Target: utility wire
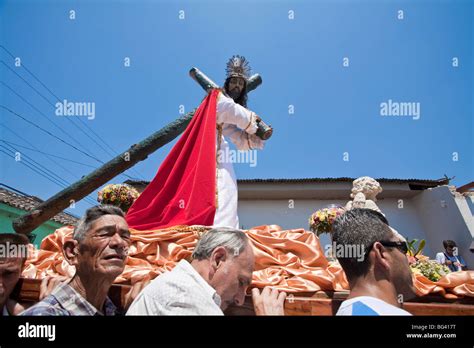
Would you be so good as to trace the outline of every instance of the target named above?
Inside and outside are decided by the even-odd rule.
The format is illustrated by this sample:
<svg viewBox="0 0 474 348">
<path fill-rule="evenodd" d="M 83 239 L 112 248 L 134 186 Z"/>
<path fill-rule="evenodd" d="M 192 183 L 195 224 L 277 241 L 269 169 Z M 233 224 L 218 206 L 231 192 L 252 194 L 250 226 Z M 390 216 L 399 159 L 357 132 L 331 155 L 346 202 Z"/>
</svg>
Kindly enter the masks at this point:
<svg viewBox="0 0 474 348">
<path fill-rule="evenodd" d="M 20 162 L 24 161 L 23 156 L 28 163 L 39 171 L 43 173 L 47 176 L 53 181 L 60 186 L 65 188 L 71 184 L 65 180 L 55 173 L 32 158 L 26 154 L 20 152 L 21 156 Z M 12 146 L 7 144 L 7 147 L 0 144 L 0 146 L 8 151 L 12 151 L 19 152 L 19 150 Z M 87 196 L 83 198 L 90 203 L 94 203 L 93 198 Z"/>
<path fill-rule="evenodd" d="M 33 171 L 38 174 L 45 178 L 49 181 L 63 188 L 67 187 L 55 178 L 53 177 L 52 177 L 38 166 L 33 163 L 32 163 L 25 154 L 26 160 L 20 160 L 19 162 Z M 15 157 L 8 152 L 12 151 L 2 145 L 0 145 L 0 152 L 2 152 L 11 158 L 15 159 Z M 84 200 L 90 204 L 94 205 L 98 203 L 96 203 L 89 197 L 84 197 Z"/>
<path fill-rule="evenodd" d="M 45 178 L 49 181 L 52 182 L 57 185 L 62 187 L 63 186 L 53 180 L 49 177 L 36 169 L 25 161 L 20 161 L 23 165 L 30 169 L 37 174 Z M 13 159 L 15 159 L 16 158 L 9 153 L 10 152 L 3 150 L 5 149 L 0 148 L 0 152 Z M 95 202 L 91 203 L 91 201 L 85 199 L 85 203 L 86 202 L 90 204 L 95 205 L 98 204 Z M 0 145 L 0 147 L 4 147 L 2 146 Z"/>
<path fill-rule="evenodd" d="M 66 161 L 89 167 L 95 169 L 97 168 L 94 166 L 80 162 L 64 157 L 45 152 L 21 145 L 19 144 L 4 140 L 0 140 L 0 141 L 13 145 L 17 147 L 24 148 L 24 149 L 43 154 L 44 155 L 53 157 Z"/>
<path fill-rule="evenodd" d="M 49 131 L 45 129 L 33 122 L 27 119 L 21 115 L 13 111 L 7 107 L 3 105 L 0 105 L 0 108 L 2 108 L 14 115 L 20 118 L 26 122 L 39 129 L 43 132 L 58 140 L 72 148 L 91 158 L 98 162 L 103 164 L 104 162 L 97 158 L 80 149 L 59 137 Z"/>
<path fill-rule="evenodd" d="M 55 156 L 45 153 L 37 148 L 36 146 L 26 139 L 20 135 L 4 124 L 0 124 L 0 126 L 4 127 L 5 128 L 13 134 L 24 141 L 31 146 L 36 149 L 37 152 L 43 153 L 47 156 Z M 48 159 L 63 169 L 70 174 L 75 177 L 77 174 L 74 173 L 62 165 L 58 162 L 49 157 L 47 157 Z M 119 175 L 121 175 L 133 180 L 136 179 L 124 173 L 120 173 Z M 86 166 L 87 164 L 76 162 Z M 88 165 L 93 168 L 95 168 L 95 167 Z M 56 156 L 54 157 L 58 157 L 60 156 Z"/>
<path fill-rule="evenodd" d="M 54 108 L 55 108 L 55 104 L 54 104 L 46 97 L 41 93 L 26 80 L 9 66 L 8 65 L 7 63 L 2 60 L 0 60 L 0 62 L 18 77 L 23 81 L 49 104 Z M 74 122 L 72 120 L 76 118 L 72 118 L 66 117 L 67 120 L 72 123 L 72 125 L 78 129 L 94 142 L 106 152 L 108 151 L 102 147 L 91 135 L 86 132 Z M 82 147 L 86 148 L 83 144 Z M 57 100 L 61 102 L 59 99 Z M 87 151 L 91 152 L 90 150 Z"/>
<path fill-rule="evenodd" d="M 12 92 L 32 108 L 38 112 L 41 116 L 58 129 L 65 135 L 75 142 L 78 146 L 82 146 L 83 148 L 89 152 L 91 152 L 87 147 L 78 142 L 75 138 L 70 136 L 70 133 L 67 132 L 55 122 L 51 120 L 51 119 L 35 106 L 18 93 L 12 88 L 9 85 L 2 81 L 0 81 L 0 83 L 10 90 Z"/>
<path fill-rule="evenodd" d="M 95 142 L 100 147 L 111 156 L 115 157 L 118 153 L 100 136 L 90 127 L 87 124 L 84 120 L 80 119 L 83 125 L 85 125 L 87 129 L 91 132 L 104 144 L 113 152 L 111 154 L 97 143 L 94 138 L 90 137 L 88 133 L 83 132 L 87 136 Z M 23 62 L 21 65 L 38 83 L 39 83 L 52 95 L 56 98 L 57 101 L 61 102 L 60 98 L 54 93 L 31 71 L 27 67 Z M 4 62 L 2 61 L 3 64 L 18 76 L 45 99 L 52 105 L 52 103 L 45 97 L 41 94 L 33 87 L 19 75 Z M 4 45 L 0 45 L 0 46 L 11 58 L 15 59 L 15 57 Z M 133 168 L 128 169 L 134 172 L 139 178 L 144 179 L 142 175 Z"/>
<path fill-rule="evenodd" d="M 4 124 L 0 124 L 3 127 L 11 133 L 25 142 L 31 146 L 39 152 L 43 152 L 42 151 L 38 149 L 38 147 L 22 136 Z M 45 154 L 46 158 L 53 163 L 57 165 L 65 171 L 72 175 L 75 178 L 77 175 L 77 173 L 74 173 L 57 161 L 52 158 L 48 155 Z"/>
</svg>

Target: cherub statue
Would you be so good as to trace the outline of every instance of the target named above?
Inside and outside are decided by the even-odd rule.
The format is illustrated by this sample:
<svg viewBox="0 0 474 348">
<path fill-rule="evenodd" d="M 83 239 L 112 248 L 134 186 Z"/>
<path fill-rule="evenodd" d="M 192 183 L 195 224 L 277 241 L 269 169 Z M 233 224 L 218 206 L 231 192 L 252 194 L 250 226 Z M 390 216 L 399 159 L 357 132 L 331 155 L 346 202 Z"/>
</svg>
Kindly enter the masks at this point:
<svg viewBox="0 0 474 348">
<path fill-rule="evenodd" d="M 353 208 L 366 208 L 374 210 L 383 214 L 375 203 L 377 194 L 382 193 L 382 188 L 378 182 L 374 179 L 368 176 L 364 176 L 357 179 L 353 181 L 353 185 L 352 192 L 350 196 L 353 200 L 348 202 L 345 207 L 347 211 Z"/>
<path fill-rule="evenodd" d="M 355 208 L 365 208 L 374 210 L 380 213 L 385 216 L 375 203 L 377 194 L 382 193 L 382 188 L 380 184 L 374 179 L 367 176 L 357 178 L 357 179 L 353 181 L 353 185 L 352 192 L 350 196 L 353 200 L 346 203 L 345 209 L 348 210 Z M 403 236 L 399 234 L 397 230 L 392 227 L 390 227 L 394 234 L 402 240 L 407 240 Z"/>
</svg>

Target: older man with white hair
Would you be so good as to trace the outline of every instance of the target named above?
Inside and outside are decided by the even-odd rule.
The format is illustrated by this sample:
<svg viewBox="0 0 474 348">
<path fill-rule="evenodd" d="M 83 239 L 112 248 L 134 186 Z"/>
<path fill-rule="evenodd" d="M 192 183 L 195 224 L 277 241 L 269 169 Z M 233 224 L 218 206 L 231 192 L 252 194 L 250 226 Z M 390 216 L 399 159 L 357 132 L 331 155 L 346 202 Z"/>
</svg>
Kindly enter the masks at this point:
<svg viewBox="0 0 474 348">
<path fill-rule="evenodd" d="M 173 270 L 157 277 L 139 294 L 128 310 L 127 315 L 223 315 L 223 311 L 233 304 L 240 305 L 244 303 L 247 288 L 251 284 L 254 267 L 254 256 L 252 248 L 246 234 L 242 231 L 223 227 L 219 227 L 206 232 L 198 243 L 192 255 L 193 259 L 191 263 L 182 259 Z M 253 295 L 256 314 L 263 315 L 283 315 L 283 305 L 287 294 L 266 288 L 260 295 L 258 289 L 254 289 Z"/>
<path fill-rule="evenodd" d="M 131 243 L 129 229 L 124 217 L 123 210 L 114 206 L 102 205 L 89 208 L 74 230 L 73 238 L 64 241 L 63 253 L 67 262 L 76 268 L 76 272 L 73 278 L 67 283 L 61 284 L 48 296 L 41 301 L 24 312 L 23 315 L 40 316 L 71 316 L 114 315 L 118 314 L 115 306 L 107 296 L 114 279 L 121 274 L 125 266 L 129 247 Z"/>
</svg>

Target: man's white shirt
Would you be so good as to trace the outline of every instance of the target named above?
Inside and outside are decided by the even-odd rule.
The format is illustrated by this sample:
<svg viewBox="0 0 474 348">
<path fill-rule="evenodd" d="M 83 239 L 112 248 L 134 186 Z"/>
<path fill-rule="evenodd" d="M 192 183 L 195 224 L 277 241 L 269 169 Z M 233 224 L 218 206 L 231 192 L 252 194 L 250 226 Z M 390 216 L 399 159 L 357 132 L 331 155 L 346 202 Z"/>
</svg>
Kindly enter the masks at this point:
<svg viewBox="0 0 474 348">
<path fill-rule="evenodd" d="M 220 308 L 221 298 L 217 293 L 186 260 L 181 260 L 172 271 L 160 275 L 144 288 L 134 301 L 128 310 L 127 315 L 224 315 Z"/>
</svg>

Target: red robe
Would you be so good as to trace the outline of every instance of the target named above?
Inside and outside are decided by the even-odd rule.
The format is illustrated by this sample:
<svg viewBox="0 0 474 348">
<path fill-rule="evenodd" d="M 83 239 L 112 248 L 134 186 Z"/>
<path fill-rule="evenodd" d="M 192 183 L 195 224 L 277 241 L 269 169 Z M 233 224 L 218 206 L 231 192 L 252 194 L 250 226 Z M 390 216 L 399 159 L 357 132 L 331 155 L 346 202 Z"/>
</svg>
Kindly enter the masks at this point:
<svg viewBox="0 0 474 348">
<path fill-rule="evenodd" d="M 172 149 L 160 167 L 155 177 L 131 207 L 126 216 L 129 227 L 138 230 L 154 230 L 179 225 L 199 225 L 212 226 L 216 209 L 216 107 L 219 90 L 214 88 L 208 95 L 201 104 L 181 137 Z"/>
</svg>

